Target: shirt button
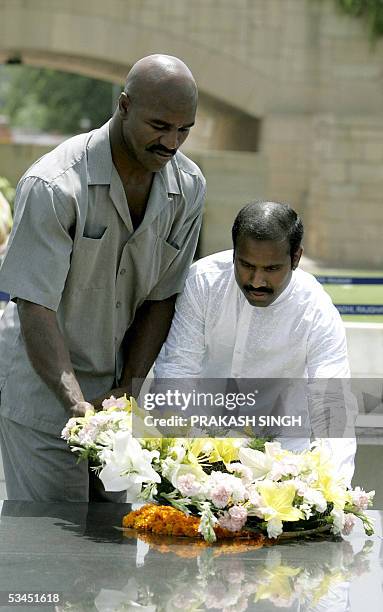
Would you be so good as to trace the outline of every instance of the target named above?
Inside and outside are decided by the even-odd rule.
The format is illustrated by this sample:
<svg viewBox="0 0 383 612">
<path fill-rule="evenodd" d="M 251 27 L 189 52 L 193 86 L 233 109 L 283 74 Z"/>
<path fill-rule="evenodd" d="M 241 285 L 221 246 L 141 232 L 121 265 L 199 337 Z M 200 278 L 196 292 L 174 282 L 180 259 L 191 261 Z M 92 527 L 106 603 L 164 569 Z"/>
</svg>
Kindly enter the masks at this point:
<svg viewBox="0 0 383 612">
<path fill-rule="evenodd" d="M 116 302 L 116 307 L 117 309 L 121 307 L 121 302 L 119 301 Z"/>
<path fill-rule="evenodd" d="M 123 267 L 120 271 L 120 275 L 124 275 L 126 273 L 126 269 L 124 268 Z"/>
</svg>

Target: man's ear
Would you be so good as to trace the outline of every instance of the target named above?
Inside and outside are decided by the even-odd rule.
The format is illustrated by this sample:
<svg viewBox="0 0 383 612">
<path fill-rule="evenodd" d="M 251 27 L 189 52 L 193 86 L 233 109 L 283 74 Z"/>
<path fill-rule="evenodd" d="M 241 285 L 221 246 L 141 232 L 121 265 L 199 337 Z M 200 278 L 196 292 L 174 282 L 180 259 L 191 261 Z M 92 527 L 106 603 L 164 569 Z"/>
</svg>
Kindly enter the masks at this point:
<svg viewBox="0 0 383 612">
<path fill-rule="evenodd" d="M 303 251 L 303 247 L 300 247 L 296 252 L 293 257 L 292 264 L 292 269 L 294 270 L 298 267 Z"/>
<path fill-rule="evenodd" d="M 121 117 L 121 118 L 125 118 L 127 114 L 128 110 L 130 106 L 130 99 L 127 93 L 123 92 L 122 92 L 119 97 L 118 104 L 119 113 Z"/>
</svg>

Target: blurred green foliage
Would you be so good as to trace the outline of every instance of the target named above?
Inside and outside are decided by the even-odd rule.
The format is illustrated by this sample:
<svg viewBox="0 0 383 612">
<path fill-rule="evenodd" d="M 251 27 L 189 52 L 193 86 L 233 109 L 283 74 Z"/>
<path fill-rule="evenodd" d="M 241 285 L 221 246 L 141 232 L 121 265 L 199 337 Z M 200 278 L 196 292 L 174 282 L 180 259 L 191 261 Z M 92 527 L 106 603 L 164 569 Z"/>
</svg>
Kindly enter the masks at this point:
<svg viewBox="0 0 383 612">
<path fill-rule="evenodd" d="M 4 177 L 0 176 L 0 191 L 4 196 L 10 205 L 13 211 L 13 207 L 15 196 L 15 190 L 14 188 L 8 180 Z"/>
<path fill-rule="evenodd" d="M 3 112 L 8 116 L 10 125 L 14 127 L 31 128 L 41 131 L 53 131 L 65 134 L 77 133 L 98 127 L 107 121 L 112 114 L 113 90 L 113 84 L 80 75 L 41 68 L 35 68 L 28 66 L 6 66 L 1 68 L 5 85 L 2 89 Z"/>
<path fill-rule="evenodd" d="M 363 17 L 368 23 L 371 36 L 374 39 L 381 37 L 383 34 L 383 0 L 335 0 L 339 7 L 348 14 L 357 17 Z"/>
</svg>

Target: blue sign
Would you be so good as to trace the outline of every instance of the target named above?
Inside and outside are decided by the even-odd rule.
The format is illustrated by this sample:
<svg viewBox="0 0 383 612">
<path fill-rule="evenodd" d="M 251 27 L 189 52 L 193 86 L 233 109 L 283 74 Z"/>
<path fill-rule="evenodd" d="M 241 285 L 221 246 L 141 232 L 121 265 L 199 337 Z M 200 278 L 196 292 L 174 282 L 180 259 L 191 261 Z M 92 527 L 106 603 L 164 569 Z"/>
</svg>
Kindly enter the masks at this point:
<svg viewBox="0 0 383 612">
<path fill-rule="evenodd" d="M 359 305 L 343 304 L 335 304 L 335 305 L 339 312 L 343 315 L 383 315 L 383 305 L 357 304 Z"/>
<path fill-rule="evenodd" d="M 383 277 L 354 277 L 332 276 L 323 276 L 319 275 L 315 278 L 322 284 L 341 285 L 383 285 Z"/>
</svg>

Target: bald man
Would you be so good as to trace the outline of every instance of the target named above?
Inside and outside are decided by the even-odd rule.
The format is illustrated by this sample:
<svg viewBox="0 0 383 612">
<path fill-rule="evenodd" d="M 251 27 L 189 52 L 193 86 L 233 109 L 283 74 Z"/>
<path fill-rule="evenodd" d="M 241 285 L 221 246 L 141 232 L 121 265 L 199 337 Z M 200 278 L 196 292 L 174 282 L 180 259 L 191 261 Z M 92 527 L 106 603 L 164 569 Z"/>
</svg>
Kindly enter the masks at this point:
<svg viewBox="0 0 383 612">
<path fill-rule="evenodd" d="M 59 437 L 68 417 L 82 415 L 90 405 L 99 406 L 103 398 L 130 392 L 132 379 L 145 377 L 166 338 L 173 315 L 175 296 L 181 291 L 197 244 L 205 190 L 205 181 L 198 167 L 178 150 L 194 124 L 197 102 L 197 88 L 190 69 L 176 57 L 153 55 L 137 61 L 129 73 L 112 120 L 99 129 L 70 139 L 35 163 L 22 178 L 17 189 L 14 226 L 0 276 L 0 287 L 12 297 L 0 324 L 0 437 L 8 497 L 12 499 L 51 501 L 84 501 L 98 498 L 89 488 L 87 466 L 76 459 Z"/>
</svg>

